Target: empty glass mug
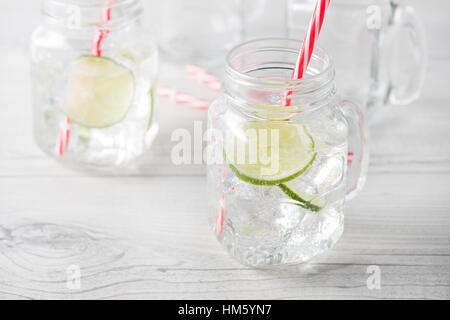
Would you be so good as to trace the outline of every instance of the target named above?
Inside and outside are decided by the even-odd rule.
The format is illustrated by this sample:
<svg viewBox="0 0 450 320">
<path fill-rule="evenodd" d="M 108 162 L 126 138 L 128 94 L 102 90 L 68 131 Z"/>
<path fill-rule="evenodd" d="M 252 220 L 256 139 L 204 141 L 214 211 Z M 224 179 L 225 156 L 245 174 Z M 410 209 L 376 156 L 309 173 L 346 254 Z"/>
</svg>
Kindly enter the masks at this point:
<svg viewBox="0 0 450 320">
<path fill-rule="evenodd" d="M 43 17 L 41 25 L 33 33 L 31 43 L 31 53 L 34 135 L 38 145 L 43 151 L 64 163 L 95 170 L 103 170 L 125 165 L 139 156 L 150 146 L 158 130 L 154 115 L 153 92 L 154 92 L 158 58 L 156 47 L 141 26 L 140 21 L 142 10 L 140 0 L 44 0 L 43 5 Z"/>
<path fill-rule="evenodd" d="M 319 40 L 319 44 L 327 50 L 334 59 L 337 73 L 336 78 L 339 91 L 367 107 L 370 113 L 373 107 L 388 105 L 402 105 L 410 103 L 419 97 L 424 81 L 427 62 L 427 47 L 423 25 L 412 7 L 399 5 L 396 0 L 341 0 L 331 2 Z M 286 14 L 287 30 L 289 38 L 302 39 L 306 33 L 306 29 L 315 7 L 317 0 L 287 0 Z"/>
<path fill-rule="evenodd" d="M 259 15 L 264 7 L 265 0 L 164 0 L 158 4 L 152 3 L 153 9 L 160 17 L 155 19 L 157 32 L 161 49 L 166 55 L 184 63 L 193 63 L 208 67 L 221 62 L 228 51 L 243 39 L 245 23 Z"/>
<path fill-rule="evenodd" d="M 210 224 L 219 240 L 238 261 L 254 267 L 279 266 L 303 262 L 331 248 L 342 235 L 344 223 L 344 206 L 346 199 L 353 197 L 362 187 L 367 173 L 368 155 L 368 145 L 362 113 L 356 105 L 336 96 L 333 62 L 324 50 L 316 49 L 305 77 L 301 80 L 289 80 L 294 69 L 301 42 L 287 39 L 262 39 L 245 43 L 233 49 L 228 55 L 223 86 L 223 95 L 212 104 L 209 111 L 208 126 L 208 208 Z"/>
</svg>

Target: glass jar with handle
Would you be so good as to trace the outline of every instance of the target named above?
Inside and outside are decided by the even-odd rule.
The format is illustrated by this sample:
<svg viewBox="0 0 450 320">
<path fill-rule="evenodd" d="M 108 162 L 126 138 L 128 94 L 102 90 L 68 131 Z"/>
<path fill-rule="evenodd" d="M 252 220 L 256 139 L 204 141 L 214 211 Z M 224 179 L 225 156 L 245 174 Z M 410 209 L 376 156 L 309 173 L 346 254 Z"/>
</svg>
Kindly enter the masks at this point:
<svg viewBox="0 0 450 320">
<path fill-rule="evenodd" d="M 258 17 L 263 10 L 266 0 L 165 0 L 160 3 L 155 2 L 151 4 L 154 14 L 160 15 L 154 19 L 155 23 L 154 27 L 157 32 L 160 47 L 167 57 L 176 62 L 197 64 L 206 67 L 214 66 L 222 61 L 227 51 L 245 38 L 245 29 L 246 24 Z"/>
<path fill-rule="evenodd" d="M 155 119 L 154 99 L 158 62 L 157 50 L 151 38 L 143 30 L 140 20 L 142 9 L 140 0 L 43 0 L 42 21 L 31 37 L 31 64 L 32 74 L 34 134 L 38 145 L 45 152 L 65 164 L 94 170 L 109 171 L 114 168 L 124 166 L 141 155 L 150 147 L 158 129 Z"/>
<path fill-rule="evenodd" d="M 333 61 L 321 48 L 315 51 L 306 75 L 300 80 L 290 80 L 297 58 L 301 42 L 285 39 L 262 39 L 248 42 L 236 47 L 228 55 L 222 96 L 213 103 L 209 111 L 208 184 L 208 207 L 211 226 L 219 240 L 238 261 L 256 267 L 279 266 L 303 262 L 331 248 L 339 239 L 343 231 L 345 200 L 357 194 L 363 185 L 367 173 L 368 157 L 368 144 L 363 118 L 357 105 L 336 96 Z M 286 104 L 288 95 L 290 103 Z"/>
</svg>

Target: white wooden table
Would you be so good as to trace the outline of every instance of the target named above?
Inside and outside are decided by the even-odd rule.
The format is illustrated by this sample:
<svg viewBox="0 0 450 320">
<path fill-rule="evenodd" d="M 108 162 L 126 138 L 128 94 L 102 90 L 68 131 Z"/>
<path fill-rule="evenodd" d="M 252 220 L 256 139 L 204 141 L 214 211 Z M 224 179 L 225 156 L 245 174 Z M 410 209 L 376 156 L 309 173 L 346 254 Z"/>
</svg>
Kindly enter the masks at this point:
<svg viewBox="0 0 450 320">
<path fill-rule="evenodd" d="M 39 151 L 32 140 L 27 48 L 29 34 L 38 20 L 37 1 L 20 1 L 2 3 L 0 26 L 0 299 L 16 298 L 73 299 L 98 298 L 206 299 L 371 298 L 379 299 L 390 298 L 437 299 L 450 297 L 450 80 L 450 47 L 447 41 L 450 23 L 445 22 L 449 6 L 444 0 L 429 1 L 429 5 L 415 1 L 426 21 L 430 42 L 430 61 L 428 79 L 421 99 L 410 106 L 383 110 L 384 121 L 372 125 L 372 158 L 368 183 L 359 197 L 347 205 L 345 234 L 334 250 L 304 265 L 284 271 L 259 271 L 242 266 L 231 259 L 215 240 L 206 221 L 205 170 L 203 166 L 174 166 L 170 160 L 172 143 L 169 137 L 175 128 L 193 129 L 193 120 L 205 120 L 204 111 L 195 111 L 163 101 L 159 102 L 162 130 L 153 148 L 136 167 L 116 176 L 93 176 L 66 170 Z M 367 267 L 377 265 L 381 272 L 381 290 L 370 290 L 367 286 Z M 80 267 L 82 283 L 70 282 L 70 266 Z M 431 8 L 433 3 L 447 8 L 439 10 Z M 167 77 L 176 77 L 168 71 Z"/>
</svg>

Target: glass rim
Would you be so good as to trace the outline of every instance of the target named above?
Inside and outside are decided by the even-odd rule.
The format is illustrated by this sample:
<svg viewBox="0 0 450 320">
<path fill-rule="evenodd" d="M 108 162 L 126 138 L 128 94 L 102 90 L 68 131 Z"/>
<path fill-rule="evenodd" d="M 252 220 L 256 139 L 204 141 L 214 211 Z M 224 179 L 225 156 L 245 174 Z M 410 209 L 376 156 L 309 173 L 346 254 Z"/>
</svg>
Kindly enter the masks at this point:
<svg viewBox="0 0 450 320">
<path fill-rule="evenodd" d="M 297 58 L 302 41 L 294 39 L 278 37 L 270 37 L 256 39 L 244 42 L 236 46 L 230 50 L 226 57 L 226 61 L 225 74 L 242 83 L 275 87 L 282 89 L 291 88 L 296 89 L 314 84 L 318 87 L 317 84 L 323 82 L 327 84 L 331 81 L 334 81 L 334 73 L 335 73 L 333 61 L 330 55 L 325 50 L 320 47 L 316 47 L 310 60 L 315 60 L 324 63 L 325 67 L 315 74 L 307 74 L 301 79 L 279 79 L 261 78 L 250 75 L 240 70 L 233 65 L 233 61 L 240 56 L 255 53 L 259 51 L 266 50 L 278 51 L 292 54 Z M 289 70 L 294 70 L 296 64 L 292 64 L 292 68 Z"/>
<path fill-rule="evenodd" d="M 94 27 L 104 26 L 110 28 L 115 28 L 136 20 L 141 17 L 143 10 L 141 0 L 42 0 L 41 11 L 47 21 L 53 24 L 64 24 L 69 15 L 68 10 L 70 8 L 74 8 L 74 10 L 80 10 L 79 15 L 83 12 L 89 12 L 99 10 L 112 9 L 113 11 L 117 10 L 121 10 L 121 17 L 115 17 L 109 21 L 96 21 L 96 20 L 84 22 L 79 25 L 69 27 L 69 29 L 90 29 Z M 130 13 L 125 16 L 124 12 Z"/>
</svg>

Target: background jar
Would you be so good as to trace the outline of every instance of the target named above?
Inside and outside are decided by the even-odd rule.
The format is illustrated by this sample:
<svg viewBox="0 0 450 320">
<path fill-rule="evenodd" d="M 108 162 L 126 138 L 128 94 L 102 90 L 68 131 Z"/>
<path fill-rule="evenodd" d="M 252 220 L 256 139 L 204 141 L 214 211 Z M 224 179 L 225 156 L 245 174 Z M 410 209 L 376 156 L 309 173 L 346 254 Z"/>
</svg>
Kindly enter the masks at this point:
<svg viewBox="0 0 450 320">
<path fill-rule="evenodd" d="M 366 131 L 361 112 L 357 106 L 336 96 L 332 59 L 321 49 L 316 50 L 304 80 L 289 80 L 295 65 L 300 42 L 286 39 L 262 39 L 243 44 L 232 50 L 228 56 L 224 84 L 224 94 L 212 104 L 209 112 L 210 154 L 208 158 L 208 203 L 210 223 L 218 239 L 236 259 L 245 264 L 257 267 L 278 266 L 303 262 L 331 248 L 339 239 L 343 231 L 345 200 L 354 196 L 363 186 L 367 172 L 368 160 Z M 298 177 L 276 185 L 266 183 L 264 176 L 249 180 L 235 163 L 229 160 L 227 142 L 229 136 L 242 140 L 246 139 L 245 127 L 249 123 L 275 124 L 281 126 L 292 125 L 302 130 L 313 140 L 311 154 L 316 153 L 315 157 Z M 299 194 L 308 201 L 302 203 L 286 190 L 285 186 Z M 292 100 L 289 108 L 284 103 L 287 92 Z"/>
<path fill-rule="evenodd" d="M 152 39 L 143 28 L 140 19 L 142 12 L 141 2 L 137 0 L 88 0 L 84 1 L 54 0 L 44 0 L 42 8 L 42 21 L 33 34 L 31 41 L 31 63 L 32 75 L 34 135 L 38 145 L 44 152 L 66 164 L 96 170 L 109 169 L 127 164 L 142 154 L 150 147 L 158 129 L 155 119 L 154 92 L 156 83 L 158 58 L 157 51 Z M 68 104 L 74 105 L 74 101 L 90 102 L 75 110 L 68 108 Z M 124 104 L 117 103 L 123 98 Z"/>
<path fill-rule="evenodd" d="M 262 14 L 265 7 L 266 0 L 166 0 L 158 2 L 154 1 L 150 5 L 152 9 L 150 13 L 152 17 L 153 27 L 156 31 L 160 49 L 171 62 L 182 64 L 192 63 L 207 67 L 213 67 L 222 62 L 227 52 L 241 41 L 246 38 L 246 25 Z"/>
<path fill-rule="evenodd" d="M 383 106 L 390 105 L 406 105 L 416 100 L 420 95 L 425 79 L 428 58 L 425 31 L 421 19 L 413 8 L 404 4 L 398 0 L 340 0 L 331 3 L 332 9 L 327 14 L 324 27 L 319 40 L 319 45 L 324 48 L 333 56 L 337 73 L 336 79 L 340 92 L 366 107 L 370 117 L 374 116 L 374 111 Z M 306 33 L 309 20 L 316 4 L 316 0 L 286 0 L 286 25 L 288 38 L 301 38 Z"/>
</svg>

